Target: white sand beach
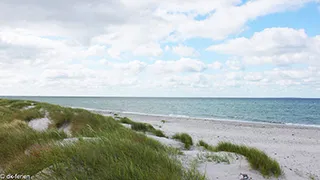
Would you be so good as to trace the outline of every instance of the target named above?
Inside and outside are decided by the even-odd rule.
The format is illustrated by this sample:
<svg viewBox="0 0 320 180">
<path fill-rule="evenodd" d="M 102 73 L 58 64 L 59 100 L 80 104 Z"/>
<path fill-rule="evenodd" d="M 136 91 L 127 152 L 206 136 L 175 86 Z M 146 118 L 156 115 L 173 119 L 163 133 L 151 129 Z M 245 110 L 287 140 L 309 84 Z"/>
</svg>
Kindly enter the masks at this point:
<svg viewBox="0 0 320 180">
<path fill-rule="evenodd" d="M 125 116 L 130 118 L 135 121 L 148 123 L 152 124 L 155 128 L 160 129 L 169 137 L 176 133 L 184 132 L 191 135 L 195 143 L 202 139 L 210 144 L 215 145 L 221 141 L 226 141 L 238 144 L 242 144 L 260 149 L 267 153 L 271 157 L 276 159 L 280 164 L 284 175 L 277 179 L 295 180 L 304 179 L 320 179 L 320 128 L 314 127 L 261 123 L 248 122 L 226 121 L 211 120 L 188 118 L 181 118 L 143 115 L 127 114 L 120 114 L 120 116 Z M 257 171 L 251 170 L 248 164 L 244 158 L 240 159 L 230 164 L 204 163 L 199 165 L 199 170 L 206 173 L 209 179 L 238 179 L 239 173 L 245 173 L 254 179 L 265 179 Z M 195 157 L 199 150 L 195 147 L 189 151 L 184 151 L 184 154 L 190 158 Z M 160 121 L 165 119 L 165 123 Z"/>
</svg>

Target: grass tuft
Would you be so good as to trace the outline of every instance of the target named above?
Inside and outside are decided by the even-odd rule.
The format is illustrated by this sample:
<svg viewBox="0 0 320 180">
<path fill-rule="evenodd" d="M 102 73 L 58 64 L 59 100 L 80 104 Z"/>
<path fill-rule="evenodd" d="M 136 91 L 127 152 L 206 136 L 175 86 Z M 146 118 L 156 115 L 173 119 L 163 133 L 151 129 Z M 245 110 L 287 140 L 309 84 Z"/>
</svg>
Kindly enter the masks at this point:
<svg viewBox="0 0 320 180">
<path fill-rule="evenodd" d="M 131 124 L 131 129 L 135 130 L 136 131 L 140 131 L 145 132 L 149 130 L 149 126 L 148 128 L 147 124 L 143 123 L 138 123 L 136 122 Z"/>
<path fill-rule="evenodd" d="M 129 124 L 131 125 L 131 129 L 136 131 L 140 131 L 146 133 L 144 132 L 149 132 L 155 135 L 155 136 L 162 137 L 166 137 L 166 135 L 160 130 L 155 129 L 151 124 L 145 123 L 135 122 L 130 119 L 126 117 L 119 119 L 119 121 L 120 123 Z"/>
<path fill-rule="evenodd" d="M 155 136 L 162 137 L 166 137 L 166 135 L 160 130 L 155 129 L 152 125 L 146 123 L 132 122 L 131 127 L 132 130 L 145 132 L 149 132 L 155 135 Z"/>
<path fill-rule="evenodd" d="M 190 135 L 186 133 L 178 133 L 176 134 L 171 138 L 176 139 L 182 142 L 183 144 L 184 142 L 185 149 L 191 149 L 189 148 L 193 145 L 193 141 Z"/>
<path fill-rule="evenodd" d="M 166 135 L 160 130 L 154 130 L 150 133 L 152 133 L 156 136 L 161 137 L 166 137 Z"/>
<path fill-rule="evenodd" d="M 122 117 L 121 119 L 120 117 L 120 121 L 119 119 L 120 123 L 129 124 L 133 124 L 134 122 L 128 118 L 126 117 Z"/>
<path fill-rule="evenodd" d="M 45 116 L 43 112 L 41 112 L 37 109 L 27 109 L 29 110 L 24 110 L 20 112 L 21 111 L 17 111 L 15 115 L 15 118 L 18 119 L 26 121 L 30 121 L 34 119 L 43 118 Z"/>
<path fill-rule="evenodd" d="M 230 164 L 230 162 L 229 158 L 225 155 L 219 155 L 210 153 L 207 153 L 203 154 L 198 154 L 197 157 L 200 162 L 209 162 L 224 163 Z"/>
<path fill-rule="evenodd" d="M 202 140 L 200 140 L 197 145 L 200 146 L 204 147 L 206 150 L 211 151 L 215 151 L 215 150 L 214 146 L 212 146 Z"/>
<path fill-rule="evenodd" d="M 207 179 L 205 175 L 200 173 L 197 171 L 198 163 L 199 163 L 197 159 L 194 159 L 191 163 L 190 168 L 185 172 L 185 176 L 184 180 L 205 180 Z"/>
<path fill-rule="evenodd" d="M 279 163 L 275 160 L 271 158 L 262 151 L 255 148 L 249 147 L 242 145 L 237 145 L 227 142 L 220 142 L 216 147 L 217 152 L 218 151 L 225 151 L 240 154 L 246 157 L 250 165 L 253 169 L 258 170 L 261 174 L 265 176 L 269 176 L 274 175 L 275 177 L 279 177 L 282 173 Z"/>
</svg>

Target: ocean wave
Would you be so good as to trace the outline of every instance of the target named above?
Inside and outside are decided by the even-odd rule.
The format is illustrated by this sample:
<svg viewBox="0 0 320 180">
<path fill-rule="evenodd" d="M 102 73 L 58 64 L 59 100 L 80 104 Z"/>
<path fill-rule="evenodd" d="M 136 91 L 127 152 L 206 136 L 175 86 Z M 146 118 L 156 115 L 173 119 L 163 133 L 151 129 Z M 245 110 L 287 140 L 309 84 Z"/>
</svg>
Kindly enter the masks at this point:
<svg viewBox="0 0 320 180">
<path fill-rule="evenodd" d="M 184 118 L 190 118 L 190 117 L 186 115 L 170 114 L 169 115 L 163 114 L 155 114 L 147 113 L 135 112 L 125 111 L 121 113 L 126 114 L 131 114 L 138 115 L 153 116 L 167 117 L 171 117 Z"/>
<path fill-rule="evenodd" d="M 320 128 L 320 125 L 312 124 L 305 124 L 291 123 L 284 123 L 285 125 L 294 126 L 310 127 L 313 127 Z"/>
<path fill-rule="evenodd" d="M 184 118 L 190 118 L 190 116 L 184 115 L 170 114 L 169 113 L 169 117 L 173 117 Z"/>
</svg>

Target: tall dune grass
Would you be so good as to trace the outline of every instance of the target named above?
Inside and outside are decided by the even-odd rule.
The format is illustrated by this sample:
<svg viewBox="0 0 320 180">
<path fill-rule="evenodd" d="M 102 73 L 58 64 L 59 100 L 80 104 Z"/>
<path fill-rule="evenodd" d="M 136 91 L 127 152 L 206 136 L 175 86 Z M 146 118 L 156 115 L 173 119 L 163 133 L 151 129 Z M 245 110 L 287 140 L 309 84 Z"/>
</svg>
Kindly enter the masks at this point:
<svg viewBox="0 0 320 180">
<path fill-rule="evenodd" d="M 275 177 L 279 177 L 282 173 L 279 163 L 275 160 L 271 158 L 266 154 L 262 151 L 256 148 L 244 146 L 245 145 L 237 145 L 227 142 L 221 142 L 215 147 L 216 151 L 225 151 L 240 154 L 246 157 L 250 165 L 253 169 L 258 170 L 261 174 L 265 176 L 269 176 L 274 175 Z"/>
<path fill-rule="evenodd" d="M 185 150 L 186 149 L 190 149 L 193 144 L 193 141 L 190 135 L 186 133 L 178 133 L 176 134 L 171 138 L 176 139 L 182 142 L 183 143 L 184 143 Z"/>
<path fill-rule="evenodd" d="M 196 169 L 185 169 L 177 160 L 170 156 L 170 151 L 160 143 L 130 129 L 124 127 L 111 117 L 107 117 L 89 112 L 81 109 L 73 109 L 45 103 L 0 99 L 0 165 L 6 174 L 28 174 L 39 179 L 140 179 L 144 180 L 153 179 L 157 180 L 168 179 L 176 180 L 197 179 L 205 179 Z M 43 132 L 38 132 L 28 127 L 27 122 L 40 116 L 27 115 L 31 112 L 38 114 L 48 116 L 52 123 L 48 130 Z M 72 137 L 80 138 L 79 140 L 64 146 L 58 145 L 56 142 L 68 137 L 57 129 L 64 123 L 69 123 L 72 128 Z M 150 125 L 144 123 L 143 127 L 151 131 L 157 131 Z M 27 110 L 22 109 L 32 103 L 35 103 L 35 107 Z M 89 141 L 82 137 L 91 137 L 99 140 L 95 141 Z M 29 149 L 31 153 L 24 153 Z M 42 174 L 39 172 L 46 172 L 46 175 Z"/>
</svg>

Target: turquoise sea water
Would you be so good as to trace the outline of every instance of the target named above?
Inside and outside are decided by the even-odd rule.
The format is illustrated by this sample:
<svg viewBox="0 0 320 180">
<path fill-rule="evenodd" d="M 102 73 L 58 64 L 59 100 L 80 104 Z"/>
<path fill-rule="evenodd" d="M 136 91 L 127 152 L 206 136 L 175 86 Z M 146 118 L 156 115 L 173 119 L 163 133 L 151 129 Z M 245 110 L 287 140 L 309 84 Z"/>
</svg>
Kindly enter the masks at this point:
<svg viewBox="0 0 320 180">
<path fill-rule="evenodd" d="M 130 97 L 1 97 L 4 98 L 27 99 L 31 100 L 47 102 L 65 106 L 78 107 L 101 110 L 120 112 L 128 112 L 144 114 L 149 114 L 170 116 L 193 117 L 226 120 L 235 120 L 277 123 L 315 125 L 320 125 L 320 99 L 281 98 L 152 98 Z"/>
</svg>

